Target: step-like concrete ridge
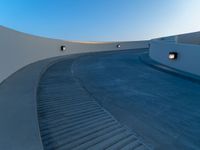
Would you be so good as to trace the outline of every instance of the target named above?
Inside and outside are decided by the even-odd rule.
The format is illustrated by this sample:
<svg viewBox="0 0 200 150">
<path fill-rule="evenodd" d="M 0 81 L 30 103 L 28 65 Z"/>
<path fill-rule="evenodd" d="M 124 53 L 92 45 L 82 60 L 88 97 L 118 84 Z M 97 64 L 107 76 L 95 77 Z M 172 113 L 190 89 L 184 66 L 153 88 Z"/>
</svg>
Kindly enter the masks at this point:
<svg viewBox="0 0 200 150">
<path fill-rule="evenodd" d="M 71 66 L 74 59 L 68 59 L 68 60 L 57 63 L 50 67 L 41 79 L 38 89 L 38 112 L 40 128 L 44 147 L 45 150 L 73 150 L 71 149 L 82 150 L 88 149 L 95 150 L 107 149 L 111 150 L 120 149 L 127 150 L 131 149 L 138 150 L 146 150 L 148 149 L 138 137 L 134 133 L 124 126 L 119 123 L 113 116 L 98 104 L 95 100 L 79 83 L 73 76 L 71 70 Z"/>
</svg>

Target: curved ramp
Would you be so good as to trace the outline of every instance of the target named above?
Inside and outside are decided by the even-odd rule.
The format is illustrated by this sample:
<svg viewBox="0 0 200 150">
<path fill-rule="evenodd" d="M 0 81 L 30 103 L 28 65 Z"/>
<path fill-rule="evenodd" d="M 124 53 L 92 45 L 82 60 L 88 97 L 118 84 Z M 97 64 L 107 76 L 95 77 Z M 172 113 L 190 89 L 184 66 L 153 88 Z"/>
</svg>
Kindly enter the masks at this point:
<svg viewBox="0 0 200 150">
<path fill-rule="evenodd" d="M 43 142 L 45 150 L 69 150 L 73 149 L 76 150 L 83 150 L 87 149 L 96 150 L 106 149 L 111 150 L 115 149 L 130 150 L 146 150 L 148 149 L 138 138 L 134 133 L 124 126 L 119 123 L 112 115 L 103 108 L 94 100 L 93 96 L 88 93 L 86 89 L 84 89 L 74 77 L 71 68 L 74 59 L 68 59 L 68 60 L 60 62 L 56 64 L 49 68 L 42 78 L 39 85 L 38 92 L 38 112 L 41 135 Z"/>
<path fill-rule="evenodd" d="M 45 73 L 40 82 L 38 93 L 38 100 L 39 120 L 43 142 L 46 149 L 103 149 L 147 149 L 149 148 L 159 150 L 186 150 L 190 149 L 195 150 L 200 150 L 200 103 L 199 99 L 200 95 L 200 80 L 191 76 L 189 77 L 186 73 L 164 67 L 160 64 L 154 63 L 144 57 L 148 52 L 147 48 L 146 49 L 130 50 L 126 51 L 97 53 L 82 55 L 72 59 L 67 59 L 54 65 Z M 143 142 L 149 146 L 146 147 Z"/>
</svg>

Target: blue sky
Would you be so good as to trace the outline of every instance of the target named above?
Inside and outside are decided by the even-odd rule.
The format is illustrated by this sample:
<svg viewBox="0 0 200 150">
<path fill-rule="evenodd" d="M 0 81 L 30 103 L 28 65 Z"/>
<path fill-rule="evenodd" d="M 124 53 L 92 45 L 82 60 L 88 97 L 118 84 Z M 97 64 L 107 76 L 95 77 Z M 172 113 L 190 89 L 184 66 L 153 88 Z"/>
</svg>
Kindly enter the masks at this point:
<svg viewBox="0 0 200 150">
<path fill-rule="evenodd" d="M 89 41 L 112 41 L 119 40 L 126 41 L 148 39 L 163 36 L 189 32 L 200 31 L 200 0 L 0 0 L 0 25 L 12 28 L 20 31 L 42 36 L 68 40 Z"/>
</svg>

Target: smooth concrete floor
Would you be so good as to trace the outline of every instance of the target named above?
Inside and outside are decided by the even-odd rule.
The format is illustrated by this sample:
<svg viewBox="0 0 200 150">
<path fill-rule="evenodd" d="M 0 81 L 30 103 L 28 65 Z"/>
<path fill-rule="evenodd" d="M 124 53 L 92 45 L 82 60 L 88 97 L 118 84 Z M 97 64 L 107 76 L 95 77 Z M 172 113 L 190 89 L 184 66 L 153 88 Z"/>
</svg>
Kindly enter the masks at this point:
<svg viewBox="0 0 200 150">
<path fill-rule="evenodd" d="M 200 84 L 171 74 L 154 69 L 140 61 L 140 57 L 148 50 L 139 50 L 137 51 L 131 50 L 129 51 L 123 51 L 111 53 L 102 53 L 82 56 L 75 60 L 71 67 L 72 71 L 74 75 L 85 89 L 88 92 L 106 109 L 118 120 L 123 124 L 127 126 L 143 138 L 144 142 L 154 149 L 161 150 L 200 150 Z"/>
</svg>

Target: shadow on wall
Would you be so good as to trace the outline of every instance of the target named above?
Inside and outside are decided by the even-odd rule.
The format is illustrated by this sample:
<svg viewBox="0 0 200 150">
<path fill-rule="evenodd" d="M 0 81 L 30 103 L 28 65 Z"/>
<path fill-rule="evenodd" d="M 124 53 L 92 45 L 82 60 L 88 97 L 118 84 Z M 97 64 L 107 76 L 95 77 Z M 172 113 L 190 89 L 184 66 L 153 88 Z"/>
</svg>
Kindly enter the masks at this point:
<svg viewBox="0 0 200 150">
<path fill-rule="evenodd" d="M 178 43 L 189 44 L 195 44 L 200 45 L 200 32 L 195 32 L 193 33 L 180 35 L 178 36 L 177 41 Z"/>
</svg>

